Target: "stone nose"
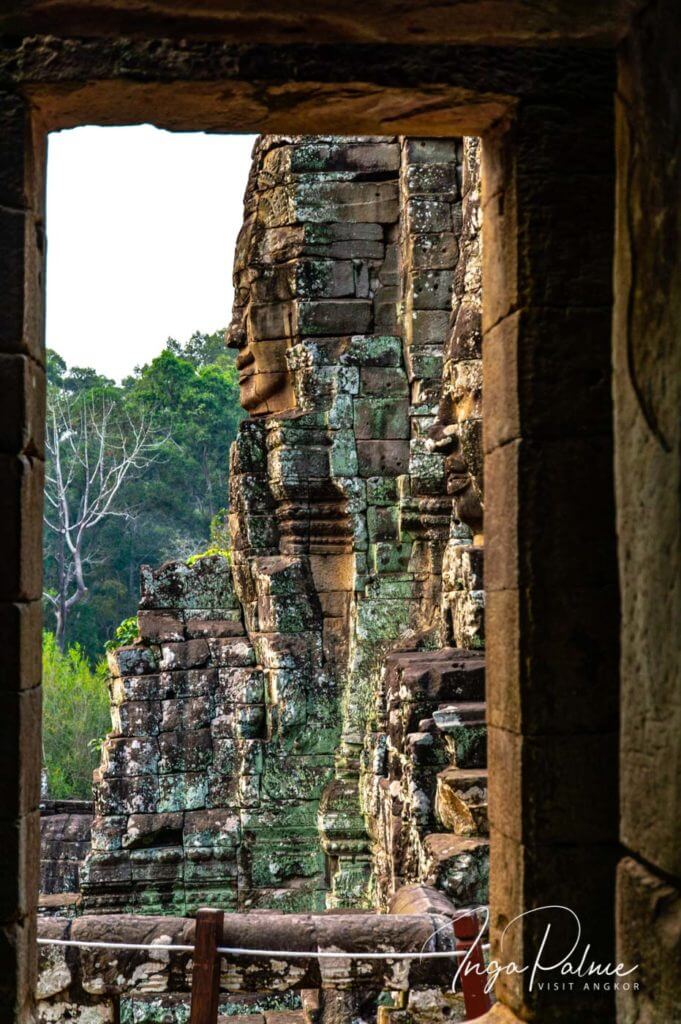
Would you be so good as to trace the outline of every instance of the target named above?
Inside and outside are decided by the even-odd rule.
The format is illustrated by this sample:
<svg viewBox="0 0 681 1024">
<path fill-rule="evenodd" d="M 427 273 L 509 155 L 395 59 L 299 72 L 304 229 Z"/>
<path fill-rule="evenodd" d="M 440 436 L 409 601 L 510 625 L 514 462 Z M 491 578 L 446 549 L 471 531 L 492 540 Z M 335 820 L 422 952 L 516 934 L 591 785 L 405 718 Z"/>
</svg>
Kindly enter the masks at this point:
<svg viewBox="0 0 681 1024">
<path fill-rule="evenodd" d="M 243 349 L 247 344 L 247 333 L 244 326 L 240 324 L 234 324 L 227 329 L 225 336 L 226 346 L 233 349 Z"/>
</svg>

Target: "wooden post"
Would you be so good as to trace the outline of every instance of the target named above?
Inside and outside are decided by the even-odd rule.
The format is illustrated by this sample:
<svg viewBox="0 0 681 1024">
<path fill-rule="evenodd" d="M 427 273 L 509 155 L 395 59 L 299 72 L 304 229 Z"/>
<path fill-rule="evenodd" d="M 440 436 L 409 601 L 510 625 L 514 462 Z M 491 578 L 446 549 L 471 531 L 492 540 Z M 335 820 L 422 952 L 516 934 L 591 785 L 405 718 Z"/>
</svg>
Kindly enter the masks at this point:
<svg viewBox="0 0 681 1024">
<path fill-rule="evenodd" d="M 472 950 L 460 975 L 467 1020 L 473 1020 L 482 1016 L 491 1009 L 492 1003 L 489 995 L 485 990 L 487 978 L 483 953 L 480 942 L 472 949 L 481 928 L 476 913 L 469 913 L 454 917 L 453 924 L 457 950 L 466 953 Z"/>
<path fill-rule="evenodd" d="M 217 1024 L 220 969 L 220 957 L 216 950 L 221 943 L 223 934 L 224 914 L 221 910 L 203 908 L 198 910 L 196 917 L 191 998 L 190 1024 Z"/>
</svg>

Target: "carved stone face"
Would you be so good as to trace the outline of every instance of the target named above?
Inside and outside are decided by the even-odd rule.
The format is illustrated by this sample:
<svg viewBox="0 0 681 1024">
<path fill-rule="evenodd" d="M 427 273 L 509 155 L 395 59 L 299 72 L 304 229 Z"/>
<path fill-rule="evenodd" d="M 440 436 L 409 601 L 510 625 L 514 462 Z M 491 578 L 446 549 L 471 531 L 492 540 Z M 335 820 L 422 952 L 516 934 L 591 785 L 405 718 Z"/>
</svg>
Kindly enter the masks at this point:
<svg viewBox="0 0 681 1024">
<path fill-rule="evenodd" d="M 474 535 L 482 533 L 483 515 L 483 474 L 482 419 L 478 416 L 456 420 L 450 395 L 441 402 L 440 417 L 429 433 L 435 449 L 444 456 L 447 493 L 452 496 L 455 517 L 470 527 Z"/>
<path fill-rule="evenodd" d="M 285 411 L 296 406 L 285 355 L 288 345 L 287 339 L 268 341 L 249 340 L 247 324 L 233 324 L 228 335 L 228 345 L 238 349 L 236 365 L 239 374 L 240 400 L 242 406 L 252 417 Z M 243 319 L 247 321 L 247 313 Z"/>
<path fill-rule="evenodd" d="M 293 302 L 278 302 L 268 281 L 276 269 L 270 260 L 264 259 L 261 249 L 262 235 L 260 200 L 258 193 L 252 196 L 254 211 L 245 221 L 238 239 L 234 267 L 235 293 L 232 320 L 227 335 L 227 345 L 238 350 L 236 365 L 239 375 L 241 406 L 252 416 L 262 416 L 293 409 L 296 404 L 286 357 L 293 325 Z"/>
</svg>

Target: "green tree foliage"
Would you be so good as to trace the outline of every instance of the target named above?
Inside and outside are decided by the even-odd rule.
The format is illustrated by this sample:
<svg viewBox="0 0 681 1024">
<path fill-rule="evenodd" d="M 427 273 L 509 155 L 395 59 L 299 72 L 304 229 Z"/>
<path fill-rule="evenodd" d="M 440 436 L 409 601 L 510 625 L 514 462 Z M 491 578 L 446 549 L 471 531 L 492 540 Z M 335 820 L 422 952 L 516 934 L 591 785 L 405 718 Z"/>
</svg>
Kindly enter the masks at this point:
<svg viewBox="0 0 681 1024">
<path fill-rule="evenodd" d="M 53 633 L 45 632 L 43 636 L 43 751 L 48 793 L 52 799 L 80 798 L 91 799 L 92 772 L 99 762 L 99 744 L 111 727 L 107 684 L 107 662 L 102 662 L 93 670 L 82 648 L 75 644 L 66 651 L 60 650 Z"/>
<path fill-rule="evenodd" d="M 169 338 L 164 351 L 150 363 L 138 368 L 119 385 L 89 368 L 69 368 L 57 352 L 48 352 L 48 387 L 51 395 L 65 394 L 87 400 L 114 402 L 120 410 L 122 420 L 151 422 L 158 437 L 166 438 L 157 461 L 125 482 L 121 497 L 122 506 L 132 514 L 130 518 L 116 517 L 101 524 L 87 551 L 90 563 L 87 597 L 73 609 L 67 627 L 66 644 L 78 643 L 94 663 L 120 622 L 135 612 L 139 596 L 139 569 L 142 564 L 156 565 L 171 558 L 188 557 L 216 542 L 210 522 L 221 516 L 228 500 L 229 449 L 242 416 L 234 354 L 224 346 L 224 331 L 208 334 L 196 333 L 184 344 Z M 58 552 L 55 541 L 46 530 L 45 543 L 46 590 L 55 588 Z M 54 629 L 51 609 L 46 606 L 47 624 Z"/>
</svg>

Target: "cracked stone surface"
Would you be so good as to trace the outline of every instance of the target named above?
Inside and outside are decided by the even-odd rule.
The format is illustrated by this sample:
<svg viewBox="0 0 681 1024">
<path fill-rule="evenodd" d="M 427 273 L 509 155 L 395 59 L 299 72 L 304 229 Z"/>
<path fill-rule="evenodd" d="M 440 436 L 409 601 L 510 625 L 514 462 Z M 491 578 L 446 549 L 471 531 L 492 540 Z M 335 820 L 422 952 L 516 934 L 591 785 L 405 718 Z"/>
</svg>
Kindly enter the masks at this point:
<svg viewBox="0 0 681 1024">
<path fill-rule="evenodd" d="M 91 847 L 78 878 L 85 914 L 193 915 L 199 906 L 216 905 L 230 912 L 386 911 L 397 889 L 429 885 L 458 907 L 486 901 L 488 846 L 484 688 L 484 635 L 479 152 L 476 139 L 261 136 L 255 145 L 234 269 L 235 297 L 228 343 L 237 349 L 242 404 L 247 411 L 230 458 L 230 554 L 142 569 L 138 640 L 110 655 L 112 726 L 95 776 Z M 162 968 L 143 968 L 137 987 L 152 996 Z M 138 1021 L 132 1000 L 122 1017 Z"/>
</svg>

